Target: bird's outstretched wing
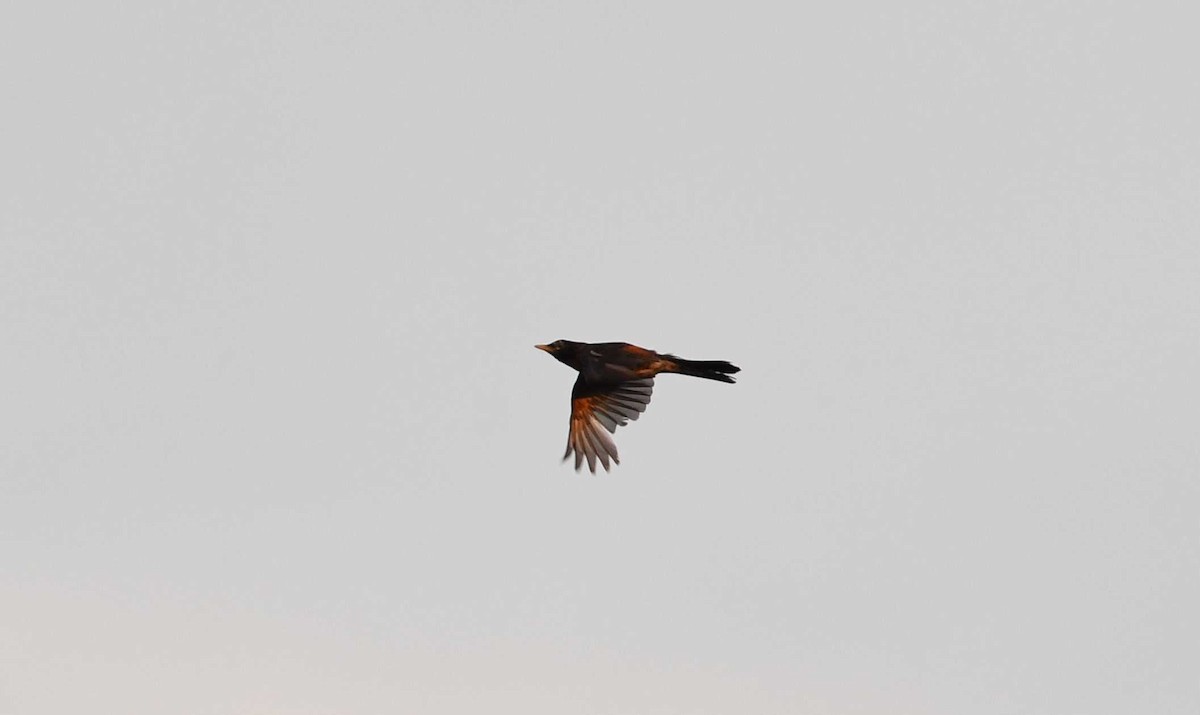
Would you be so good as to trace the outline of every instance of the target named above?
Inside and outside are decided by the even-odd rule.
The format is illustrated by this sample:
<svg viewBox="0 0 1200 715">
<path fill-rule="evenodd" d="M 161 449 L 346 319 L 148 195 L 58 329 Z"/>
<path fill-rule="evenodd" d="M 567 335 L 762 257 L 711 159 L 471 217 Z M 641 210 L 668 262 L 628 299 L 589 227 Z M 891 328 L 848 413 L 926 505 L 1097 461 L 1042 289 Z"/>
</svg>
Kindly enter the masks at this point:
<svg viewBox="0 0 1200 715">
<path fill-rule="evenodd" d="M 622 382 L 597 384 L 588 382 L 581 372 L 572 390 L 572 402 L 568 443 L 563 457 L 564 461 L 574 452 L 576 472 L 580 469 L 583 459 L 587 459 L 589 469 L 594 475 L 598 459 L 608 472 L 611 462 L 619 464 L 618 451 L 609 433 L 614 433 L 617 427 L 626 425 L 629 420 L 636 420 L 649 404 L 653 387 L 653 379 L 641 379 Z"/>
</svg>

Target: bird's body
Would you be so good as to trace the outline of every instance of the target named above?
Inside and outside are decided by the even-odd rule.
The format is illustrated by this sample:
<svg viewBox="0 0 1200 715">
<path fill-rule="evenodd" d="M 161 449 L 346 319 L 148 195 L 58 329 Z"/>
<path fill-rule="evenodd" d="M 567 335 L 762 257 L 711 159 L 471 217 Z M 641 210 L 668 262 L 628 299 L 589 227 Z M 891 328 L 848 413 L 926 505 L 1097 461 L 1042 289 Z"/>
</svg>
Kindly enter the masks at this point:
<svg viewBox="0 0 1200 715">
<path fill-rule="evenodd" d="M 585 457 L 593 474 L 598 460 L 607 471 L 611 463 L 619 463 L 617 448 L 608 434 L 638 417 L 650 402 L 654 377 L 661 373 L 677 373 L 730 383 L 736 382 L 730 375 L 739 371 L 738 367 L 724 361 L 695 361 L 657 352 L 626 343 L 582 343 L 559 340 L 551 344 L 535 346 L 579 372 L 572 393 L 572 404 L 569 435 L 564 460 L 574 452 L 576 471 L 580 469 Z"/>
</svg>

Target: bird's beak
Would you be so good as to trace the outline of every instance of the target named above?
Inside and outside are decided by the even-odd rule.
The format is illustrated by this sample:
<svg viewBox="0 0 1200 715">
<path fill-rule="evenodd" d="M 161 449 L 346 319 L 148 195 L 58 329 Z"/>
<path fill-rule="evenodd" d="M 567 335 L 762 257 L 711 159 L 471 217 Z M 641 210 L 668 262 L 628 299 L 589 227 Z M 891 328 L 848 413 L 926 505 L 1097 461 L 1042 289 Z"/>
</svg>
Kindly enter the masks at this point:
<svg viewBox="0 0 1200 715">
<path fill-rule="evenodd" d="M 552 348 L 548 345 L 543 344 L 539 344 L 534 347 L 547 353 L 551 353 L 553 352 Z"/>
</svg>

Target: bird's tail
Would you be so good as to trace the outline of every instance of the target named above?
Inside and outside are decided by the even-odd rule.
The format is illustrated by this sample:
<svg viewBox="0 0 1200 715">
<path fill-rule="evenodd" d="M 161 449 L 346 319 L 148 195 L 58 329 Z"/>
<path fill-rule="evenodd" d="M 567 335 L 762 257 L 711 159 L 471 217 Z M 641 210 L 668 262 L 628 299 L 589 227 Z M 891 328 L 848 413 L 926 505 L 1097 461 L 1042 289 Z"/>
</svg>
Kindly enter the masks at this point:
<svg viewBox="0 0 1200 715">
<path fill-rule="evenodd" d="M 740 372 L 740 368 L 726 361 L 704 361 L 688 360 L 676 357 L 672 355 L 665 356 L 674 364 L 677 373 L 734 384 L 735 380 L 730 374 Z"/>
</svg>

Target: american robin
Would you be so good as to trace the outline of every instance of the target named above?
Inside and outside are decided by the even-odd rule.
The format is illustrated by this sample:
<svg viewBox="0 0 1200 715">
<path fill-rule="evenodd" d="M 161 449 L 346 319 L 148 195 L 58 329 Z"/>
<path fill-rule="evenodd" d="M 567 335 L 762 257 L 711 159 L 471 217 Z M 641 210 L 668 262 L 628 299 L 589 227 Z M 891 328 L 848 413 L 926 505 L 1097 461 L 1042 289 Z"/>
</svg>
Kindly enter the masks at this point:
<svg viewBox="0 0 1200 715">
<path fill-rule="evenodd" d="M 598 459 L 608 472 L 611 462 L 619 464 L 617 447 L 608 433 L 615 433 L 616 428 L 638 418 L 650 402 L 655 376 L 661 373 L 676 373 L 731 383 L 735 382 L 731 374 L 739 372 L 740 368 L 725 361 L 695 361 L 657 352 L 626 343 L 586 343 L 558 340 L 550 344 L 534 346 L 580 372 L 572 390 L 571 414 L 568 441 L 564 461 L 574 452 L 576 472 L 580 470 L 583 459 L 587 459 L 589 469 L 594 475 Z"/>
</svg>

